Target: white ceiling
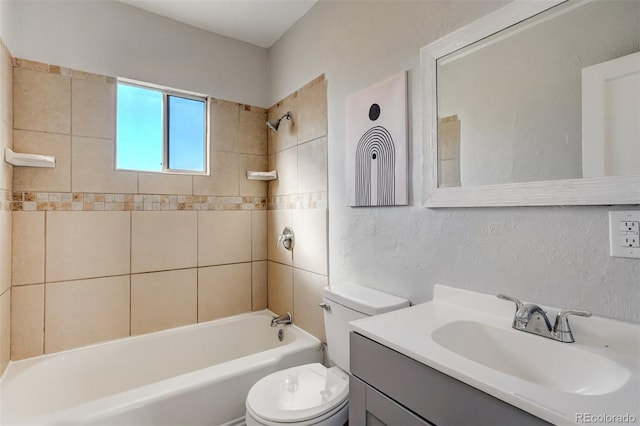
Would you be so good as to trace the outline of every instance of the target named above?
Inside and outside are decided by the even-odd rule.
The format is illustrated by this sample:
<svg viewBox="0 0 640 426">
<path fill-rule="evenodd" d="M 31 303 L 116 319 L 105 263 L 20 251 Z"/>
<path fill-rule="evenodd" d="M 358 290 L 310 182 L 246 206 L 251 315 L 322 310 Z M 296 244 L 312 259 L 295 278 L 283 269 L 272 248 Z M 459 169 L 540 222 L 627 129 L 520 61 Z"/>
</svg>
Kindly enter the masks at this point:
<svg viewBox="0 0 640 426">
<path fill-rule="evenodd" d="M 315 4 L 317 0 L 118 0 L 135 7 L 185 23 L 208 31 L 266 48 L 270 47 L 301 17 Z"/>
</svg>

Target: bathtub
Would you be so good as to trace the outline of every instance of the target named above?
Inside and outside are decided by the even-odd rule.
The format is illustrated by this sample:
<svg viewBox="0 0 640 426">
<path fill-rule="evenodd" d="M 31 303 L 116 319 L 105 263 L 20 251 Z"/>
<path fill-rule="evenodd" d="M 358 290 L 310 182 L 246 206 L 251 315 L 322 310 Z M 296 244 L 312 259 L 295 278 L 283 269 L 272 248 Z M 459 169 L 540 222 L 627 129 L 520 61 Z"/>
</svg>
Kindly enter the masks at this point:
<svg viewBox="0 0 640 426">
<path fill-rule="evenodd" d="M 0 382 L 0 425 L 171 425 L 222 425 L 242 424 L 245 410 L 245 399 L 251 386 L 259 379 L 282 368 L 313 362 L 323 362 L 319 340 L 294 325 L 270 327 L 271 312 L 266 310 L 144 335 L 132 337 L 10 363 Z M 284 329 L 284 341 L 279 341 L 277 332 Z"/>
</svg>

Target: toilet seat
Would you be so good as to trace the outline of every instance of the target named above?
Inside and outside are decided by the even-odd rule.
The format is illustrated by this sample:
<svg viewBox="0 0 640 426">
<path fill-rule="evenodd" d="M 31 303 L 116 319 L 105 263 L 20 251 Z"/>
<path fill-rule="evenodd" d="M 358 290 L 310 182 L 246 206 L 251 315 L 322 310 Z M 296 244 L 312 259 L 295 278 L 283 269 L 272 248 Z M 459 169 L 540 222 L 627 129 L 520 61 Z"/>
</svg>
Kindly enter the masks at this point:
<svg viewBox="0 0 640 426">
<path fill-rule="evenodd" d="M 344 408 L 348 401 L 348 389 L 349 379 L 348 374 L 336 367 L 326 368 L 318 363 L 314 363 L 290 368 L 273 373 L 261 379 L 251 388 L 246 401 L 247 413 L 263 424 L 295 423 L 312 424 L 319 422 L 333 415 Z"/>
</svg>

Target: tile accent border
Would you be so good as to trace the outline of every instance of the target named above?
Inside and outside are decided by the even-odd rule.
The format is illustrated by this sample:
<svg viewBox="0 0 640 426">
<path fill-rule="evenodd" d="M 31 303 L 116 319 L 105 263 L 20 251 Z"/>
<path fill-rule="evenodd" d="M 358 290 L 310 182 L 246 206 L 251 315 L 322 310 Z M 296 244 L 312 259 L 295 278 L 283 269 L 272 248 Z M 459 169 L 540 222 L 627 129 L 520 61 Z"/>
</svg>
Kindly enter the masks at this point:
<svg viewBox="0 0 640 426">
<path fill-rule="evenodd" d="M 328 204 L 326 191 L 321 192 L 261 197 L 180 195 L 152 194 L 82 193 L 17 192 L 0 191 L 0 210 L 25 211 L 175 211 L 184 210 L 188 211 L 209 210 L 271 210 L 294 209 L 326 209 Z"/>
<path fill-rule="evenodd" d="M 176 211 L 183 210 L 187 211 L 200 210 L 267 210 L 267 197 L 217 196 L 173 195 L 159 194 L 74 193 L 24 192 L 14 192 L 12 196 L 7 196 L 7 201 L 11 206 L 10 210 L 17 211 Z"/>
<path fill-rule="evenodd" d="M 0 190 L 0 211 L 8 211 L 12 210 L 12 193 L 9 191 L 4 190 Z"/>
<path fill-rule="evenodd" d="M 268 210 L 299 209 L 326 209 L 328 205 L 327 194 L 326 190 L 321 192 L 285 195 L 281 195 L 268 197 L 268 204 L 267 206 Z"/>
</svg>

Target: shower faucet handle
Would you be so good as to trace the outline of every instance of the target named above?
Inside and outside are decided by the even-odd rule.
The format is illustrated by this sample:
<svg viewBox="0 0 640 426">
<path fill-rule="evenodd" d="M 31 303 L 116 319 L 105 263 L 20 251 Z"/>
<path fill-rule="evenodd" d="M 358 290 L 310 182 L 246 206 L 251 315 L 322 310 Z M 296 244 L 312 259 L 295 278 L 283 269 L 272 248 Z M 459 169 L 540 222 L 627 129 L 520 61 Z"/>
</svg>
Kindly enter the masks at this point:
<svg viewBox="0 0 640 426">
<path fill-rule="evenodd" d="M 278 237 L 275 244 L 276 248 L 277 248 L 281 242 L 283 246 L 286 250 L 291 251 L 293 250 L 295 243 L 295 237 L 292 228 L 288 227 L 285 227 L 282 232 Z"/>
</svg>

